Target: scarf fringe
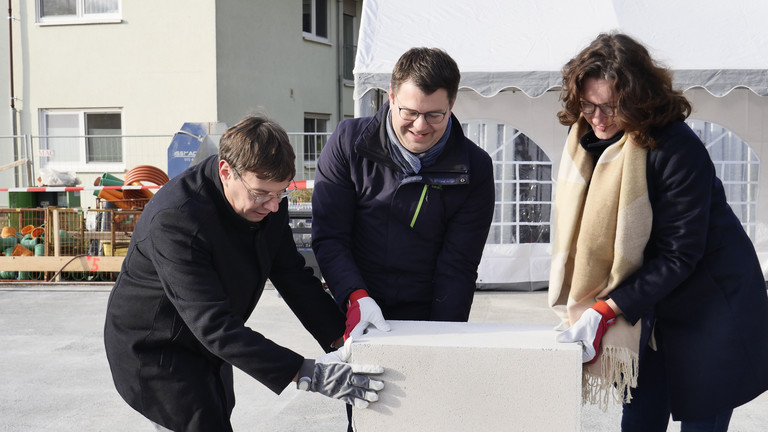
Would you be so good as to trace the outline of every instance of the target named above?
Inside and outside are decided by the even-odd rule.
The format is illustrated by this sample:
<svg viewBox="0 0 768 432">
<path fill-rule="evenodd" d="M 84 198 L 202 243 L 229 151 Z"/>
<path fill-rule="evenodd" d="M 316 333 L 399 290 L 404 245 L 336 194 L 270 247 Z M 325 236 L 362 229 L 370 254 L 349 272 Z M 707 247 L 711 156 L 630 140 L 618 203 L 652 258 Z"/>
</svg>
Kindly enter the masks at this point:
<svg viewBox="0 0 768 432">
<path fill-rule="evenodd" d="M 624 347 L 604 346 L 600 355 L 600 375 L 592 374 L 587 367 L 584 367 L 582 377 L 582 399 L 584 404 L 598 405 L 605 412 L 610 402 L 627 403 L 631 402 L 631 388 L 637 387 L 638 366 L 639 356 L 631 350 Z"/>
</svg>

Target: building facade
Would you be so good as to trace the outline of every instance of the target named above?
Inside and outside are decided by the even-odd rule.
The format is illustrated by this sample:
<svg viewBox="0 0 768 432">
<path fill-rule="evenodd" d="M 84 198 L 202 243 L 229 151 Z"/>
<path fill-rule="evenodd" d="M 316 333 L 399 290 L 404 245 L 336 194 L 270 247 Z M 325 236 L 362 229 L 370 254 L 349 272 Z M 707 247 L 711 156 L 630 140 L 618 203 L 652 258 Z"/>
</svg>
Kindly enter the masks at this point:
<svg viewBox="0 0 768 432">
<path fill-rule="evenodd" d="M 167 0 L 160 2 L 129 2 L 122 0 L 11 0 L 10 30 L 0 32 L 0 46 L 6 46 L 6 55 L 0 57 L 0 80 L 8 84 L 0 87 L 0 97 L 9 102 L 0 121 L 0 168 L 27 157 L 30 164 L 0 170 L 0 188 L 34 186 L 46 169 L 73 172 L 85 186 L 104 173 L 121 174 L 137 165 L 151 165 L 167 170 L 169 140 L 186 123 L 232 125 L 246 115 L 262 113 L 281 123 L 288 132 L 330 132 L 341 119 L 353 116 L 352 77 L 355 44 L 362 0 L 300 0 L 284 1 L 254 0 Z M 313 155 L 301 156 L 308 150 L 318 153 L 324 141 L 322 135 L 296 138 L 298 180 L 312 174 Z M 83 194 L 82 207 L 95 205 L 90 194 Z M 7 206 L 7 194 L 0 194 L 0 206 Z"/>
</svg>

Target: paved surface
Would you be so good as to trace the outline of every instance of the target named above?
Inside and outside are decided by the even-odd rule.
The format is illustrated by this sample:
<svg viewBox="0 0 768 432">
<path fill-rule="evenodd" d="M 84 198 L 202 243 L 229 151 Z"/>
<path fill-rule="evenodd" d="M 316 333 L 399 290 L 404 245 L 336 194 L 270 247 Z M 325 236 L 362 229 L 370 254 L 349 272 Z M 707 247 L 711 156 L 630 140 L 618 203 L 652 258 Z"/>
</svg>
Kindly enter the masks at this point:
<svg viewBox="0 0 768 432">
<path fill-rule="evenodd" d="M 120 431 L 153 432 L 153 426 L 123 402 L 113 387 L 102 343 L 102 326 L 110 285 L 8 285 L 0 285 L 0 431 L 54 431 L 59 432 Z M 232 418 L 235 431 L 282 431 L 311 432 L 345 431 L 346 417 L 343 403 L 314 394 L 296 391 L 290 386 L 279 395 L 274 394 L 246 375 L 236 370 L 235 382 L 238 401 Z M 556 324 L 554 314 L 546 308 L 546 293 L 498 292 L 477 292 L 470 321 Z M 308 358 L 322 353 L 274 291 L 268 290 L 247 325 Z M 730 428 L 732 432 L 768 432 L 768 392 L 735 411 Z M 590 406 L 583 407 L 581 429 L 585 432 L 618 431 L 620 421 L 620 406 L 614 405 L 605 412 Z M 671 423 L 668 431 L 680 431 L 679 424 Z M 514 421 L 510 420 L 510 431 L 514 431 Z"/>
</svg>

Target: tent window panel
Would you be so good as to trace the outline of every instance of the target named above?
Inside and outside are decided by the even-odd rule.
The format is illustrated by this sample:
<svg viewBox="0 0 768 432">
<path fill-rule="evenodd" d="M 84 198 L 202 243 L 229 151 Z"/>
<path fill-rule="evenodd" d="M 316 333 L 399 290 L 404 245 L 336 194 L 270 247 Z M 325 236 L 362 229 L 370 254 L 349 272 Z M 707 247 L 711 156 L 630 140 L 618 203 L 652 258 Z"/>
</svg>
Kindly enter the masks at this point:
<svg viewBox="0 0 768 432">
<path fill-rule="evenodd" d="M 518 199 L 521 201 L 532 201 L 551 202 L 552 198 L 552 183 L 526 182 L 520 182 L 518 188 Z"/>
<path fill-rule="evenodd" d="M 720 178 L 724 181 L 747 181 L 746 177 L 747 173 L 744 166 L 740 165 L 728 164 L 723 164 L 723 172 Z"/>
<path fill-rule="evenodd" d="M 496 194 L 496 200 L 503 202 L 514 202 L 518 200 L 518 188 L 516 183 L 510 182 L 496 182 L 495 186 Z"/>
<path fill-rule="evenodd" d="M 494 166 L 494 178 L 497 182 L 498 181 L 502 180 L 504 177 L 504 173 L 503 164 L 500 164 L 494 163 L 493 168 Z"/>
<path fill-rule="evenodd" d="M 499 226 L 492 226 L 489 231 L 488 238 L 488 243 L 494 244 L 498 244 L 500 241 L 501 231 Z"/>
<path fill-rule="evenodd" d="M 552 199 L 552 163 L 543 150 L 520 130 L 510 125 L 486 120 L 473 120 L 462 124 L 465 135 L 488 153 L 494 162 L 495 193 L 497 202 L 493 222 L 487 243 L 492 244 L 512 244 L 526 242 L 549 242 L 550 211 Z M 536 228 L 530 228 L 530 222 L 536 222 Z M 527 230 L 527 234 L 523 237 L 522 229 Z"/>
<path fill-rule="evenodd" d="M 517 205 L 514 203 L 501 203 L 497 202 L 495 205 L 495 209 L 492 221 L 493 224 L 511 223 L 516 221 L 517 209 Z"/>
<path fill-rule="evenodd" d="M 519 228 L 519 233 L 520 243 L 550 243 L 550 229 L 549 225 L 521 225 Z"/>
<path fill-rule="evenodd" d="M 741 184 L 737 183 L 725 183 L 724 187 L 729 204 L 733 205 L 737 204 L 746 203 L 750 201 L 750 196 L 751 188 L 746 185 Z"/>
<path fill-rule="evenodd" d="M 525 222 L 540 222 L 545 221 L 548 217 L 550 213 L 550 204 L 520 204 L 520 221 Z"/>
<path fill-rule="evenodd" d="M 504 166 L 502 180 L 514 180 L 518 179 L 518 168 L 517 164 L 507 163 L 503 164 L 503 168 Z"/>
<path fill-rule="evenodd" d="M 722 125 L 702 120 L 690 119 L 686 122 L 705 145 L 715 166 L 716 173 L 723 183 L 727 200 L 752 240 L 755 241 L 757 215 L 756 213 L 757 205 L 759 170 L 759 159 L 748 143 Z"/>
</svg>

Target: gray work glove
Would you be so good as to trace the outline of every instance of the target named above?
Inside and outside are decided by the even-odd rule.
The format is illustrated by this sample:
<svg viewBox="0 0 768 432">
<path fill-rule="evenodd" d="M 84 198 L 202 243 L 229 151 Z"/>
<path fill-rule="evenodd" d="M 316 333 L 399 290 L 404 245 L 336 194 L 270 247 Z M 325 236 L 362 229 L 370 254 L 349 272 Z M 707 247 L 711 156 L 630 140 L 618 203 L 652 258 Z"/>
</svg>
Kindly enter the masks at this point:
<svg viewBox="0 0 768 432">
<path fill-rule="evenodd" d="M 358 408 L 366 408 L 370 403 L 378 400 L 378 391 L 384 388 L 384 382 L 369 378 L 368 374 L 381 374 L 384 370 L 381 366 L 352 364 L 347 363 L 350 353 L 351 339 L 348 339 L 342 348 L 314 359 L 305 359 L 299 371 L 297 387 L 303 390 L 316 392 L 329 397 L 339 399 Z"/>
</svg>

